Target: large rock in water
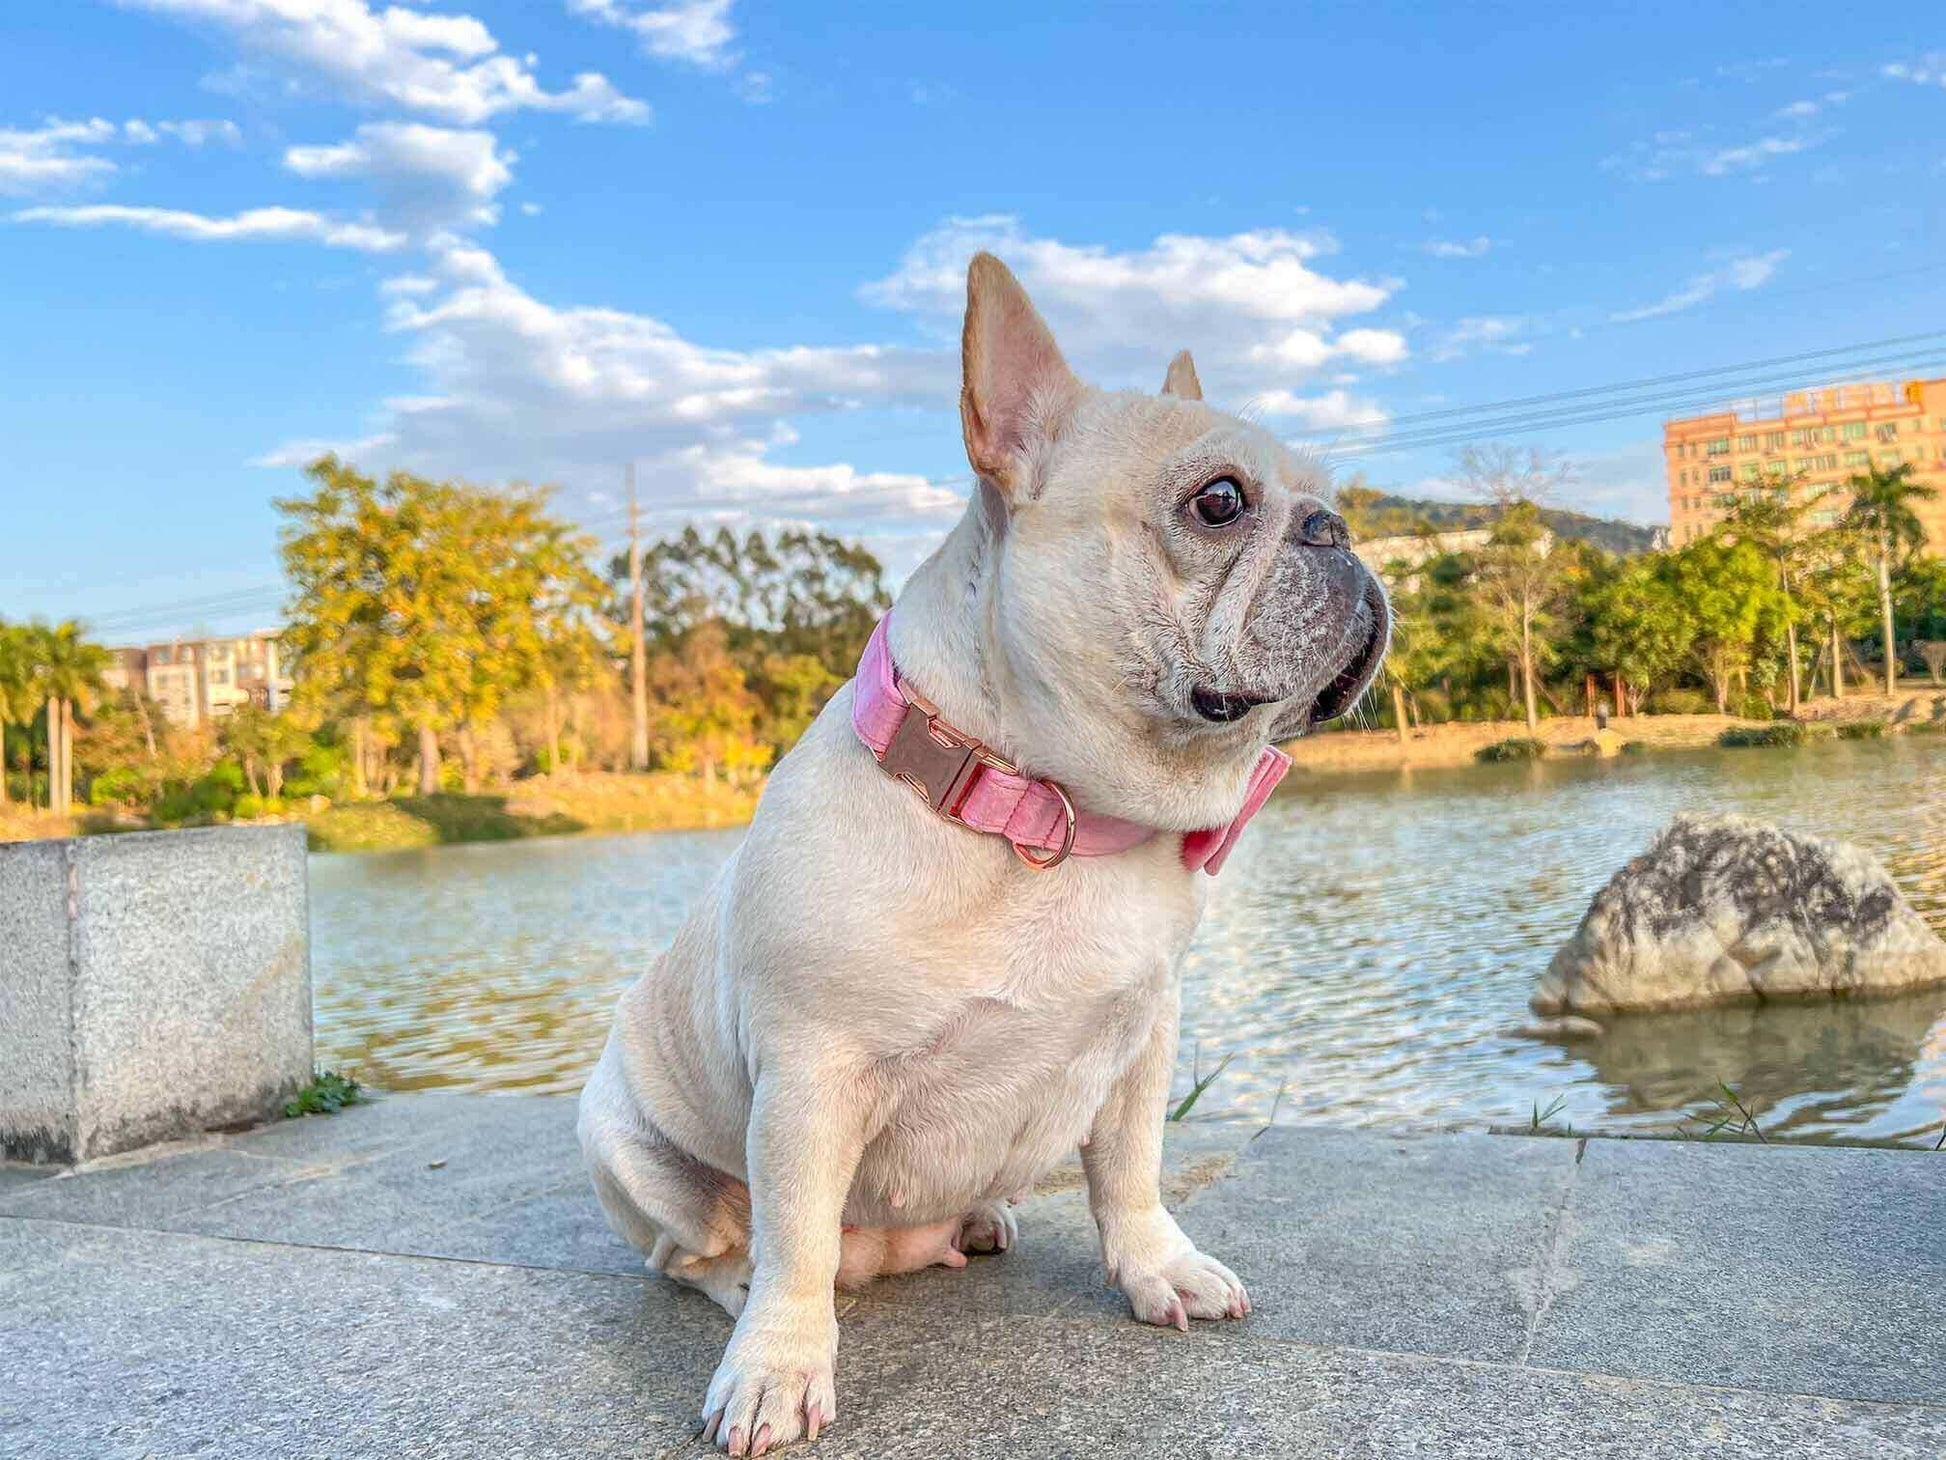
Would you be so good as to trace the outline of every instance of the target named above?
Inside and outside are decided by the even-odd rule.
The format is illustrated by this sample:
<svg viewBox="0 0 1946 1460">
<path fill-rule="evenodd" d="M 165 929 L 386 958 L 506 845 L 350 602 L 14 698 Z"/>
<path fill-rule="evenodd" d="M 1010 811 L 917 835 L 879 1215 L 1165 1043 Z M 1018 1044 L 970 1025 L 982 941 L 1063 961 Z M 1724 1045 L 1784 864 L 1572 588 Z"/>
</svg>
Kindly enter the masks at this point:
<svg viewBox="0 0 1946 1460">
<path fill-rule="evenodd" d="M 1597 895 L 1572 939 L 1556 953 L 1530 1004 L 1540 1014 L 1669 1009 L 1747 1000 L 1886 993 L 1946 982 L 1946 943 L 1925 924 L 1872 854 L 1849 844 L 1797 836 L 1741 816 L 1706 818 L 1683 815 L 1666 828 Z"/>
</svg>

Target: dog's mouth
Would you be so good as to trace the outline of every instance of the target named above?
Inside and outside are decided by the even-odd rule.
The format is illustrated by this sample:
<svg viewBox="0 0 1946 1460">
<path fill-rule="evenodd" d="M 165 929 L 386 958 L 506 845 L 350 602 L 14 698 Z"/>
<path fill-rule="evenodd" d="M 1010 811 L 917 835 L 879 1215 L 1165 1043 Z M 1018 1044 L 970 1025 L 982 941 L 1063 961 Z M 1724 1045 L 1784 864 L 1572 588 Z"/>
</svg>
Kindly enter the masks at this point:
<svg viewBox="0 0 1946 1460">
<path fill-rule="evenodd" d="M 1200 683 L 1190 690 L 1190 707 L 1201 720 L 1217 726 L 1238 722 L 1261 705 L 1289 701 L 1278 716 L 1276 734 L 1287 735 L 1342 717 L 1358 703 L 1377 673 L 1389 643 L 1390 609 L 1375 579 L 1364 576 L 1340 648 L 1354 644 L 1342 665 L 1308 703 L 1284 694 L 1226 690 Z"/>
<path fill-rule="evenodd" d="M 1220 691 L 1210 686 L 1198 685 L 1191 692 L 1191 705 L 1196 714 L 1205 721 L 1218 724 L 1230 724 L 1242 718 L 1259 705 L 1271 702 L 1271 698 L 1244 693 Z"/>
<path fill-rule="evenodd" d="M 1319 694 L 1310 708 L 1307 718 L 1311 725 L 1322 724 L 1342 716 L 1358 703 L 1378 671 L 1389 643 L 1390 609 L 1375 579 L 1367 577 L 1353 623 L 1362 621 L 1365 627 L 1364 636 L 1358 649 Z"/>
</svg>

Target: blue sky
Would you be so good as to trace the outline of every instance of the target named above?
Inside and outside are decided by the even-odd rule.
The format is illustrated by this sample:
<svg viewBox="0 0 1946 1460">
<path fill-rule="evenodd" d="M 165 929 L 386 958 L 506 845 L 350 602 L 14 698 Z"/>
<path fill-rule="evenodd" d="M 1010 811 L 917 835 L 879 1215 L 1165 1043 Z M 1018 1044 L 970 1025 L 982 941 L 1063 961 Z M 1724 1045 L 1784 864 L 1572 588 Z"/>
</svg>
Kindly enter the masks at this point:
<svg viewBox="0 0 1946 1460">
<path fill-rule="evenodd" d="M 10 8 L 0 53 L 1 616 L 84 616 L 116 640 L 275 621 L 275 497 L 301 489 L 296 463 L 328 445 L 371 467 L 560 482 L 562 510 L 615 537 L 622 461 L 634 459 L 652 524 L 811 520 L 869 541 L 901 573 L 949 526 L 966 483 L 953 403 L 958 276 L 973 247 L 992 246 L 1020 272 L 1084 376 L 1154 389 L 1173 350 L 1193 348 L 1208 392 L 1386 486 L 1440 492 L 1452 448 L 1382 449 L 1393 417 L 1946 328 L 1946 20 L 1928 7 L 1449 5 L 763 5 L 741 0 L 466 0 L 385 7 L 343 0 L 74 0 Z M 1568 503 L 1646 521 L 1664 516 L 1656 414 L 1521 436 L 1578 464 Z M 1910 345 L 1863 374 L 1946 373 L 1946 346 Z"/>
</svg>

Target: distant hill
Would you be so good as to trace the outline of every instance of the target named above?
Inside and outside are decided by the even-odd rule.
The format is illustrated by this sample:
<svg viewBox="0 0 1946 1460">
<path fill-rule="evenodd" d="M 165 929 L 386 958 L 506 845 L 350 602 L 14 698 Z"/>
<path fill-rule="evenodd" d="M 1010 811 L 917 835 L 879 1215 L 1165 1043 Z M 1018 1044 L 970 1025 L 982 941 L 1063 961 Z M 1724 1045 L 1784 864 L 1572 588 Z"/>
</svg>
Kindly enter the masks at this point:
<svg viewBox="0 0 1946 1460">
<path fill-rule="evenodd" d="M 1428 522 L 1442 530 L 1454 530 L 1487 525 L 1492 509 L 1482 504 L 1381 494 L 1358 513 L 1365 537 L 1409 534 L 1420 522 Z M 1619 555 L 1639 554 L 1655 546 L 1663 529 L 1559 508 L 1542 508 L 1541 517 L 1556 536 L 1587 541 Z"/>
</svg>

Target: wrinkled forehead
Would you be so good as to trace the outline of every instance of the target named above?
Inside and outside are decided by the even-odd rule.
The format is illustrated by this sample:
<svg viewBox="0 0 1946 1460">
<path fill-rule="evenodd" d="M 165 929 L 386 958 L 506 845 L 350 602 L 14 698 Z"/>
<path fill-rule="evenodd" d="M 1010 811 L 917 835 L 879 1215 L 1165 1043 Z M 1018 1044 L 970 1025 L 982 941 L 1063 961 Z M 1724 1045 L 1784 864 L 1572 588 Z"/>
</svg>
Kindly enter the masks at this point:
<svg viewBox="0 0 1946 1460">
<path fill-rule="evenodd" d="M 1182 421 L 1177 428 L 1179 438 L 1161 464 L 1171 480 L 1208 479 L 1228 473 L 1239 474 L 1247 484 L 1274 495 L 1324 498 L 1329 492 L 1328 475 L 1315 459 L 1292 448 L 1263 426 L 1213 411 L 1205 411 L 1201 422 Z"/>
<path fill-rule="evenodd" d="M 1237 476 L 1269 508 L 1298 496 L 1329 497 L 1329 475 L 1315 458 L 1292 448 L 1265 427 L 1198 403 L 1120 393 L 1098 396 L 1083 413 L 1075 434 L 1053 464 L 1056 477 L 1069 468 L 1090 476 L 1112 463 L 1113 474 L 1127 484 L 1170 492 L 1191 488 L 1225 474 Z M 1097 491 L 1108 484 L 1097 480 Z"/>
</svg>

